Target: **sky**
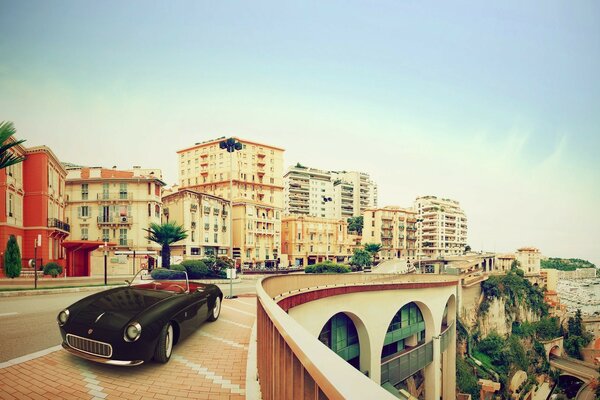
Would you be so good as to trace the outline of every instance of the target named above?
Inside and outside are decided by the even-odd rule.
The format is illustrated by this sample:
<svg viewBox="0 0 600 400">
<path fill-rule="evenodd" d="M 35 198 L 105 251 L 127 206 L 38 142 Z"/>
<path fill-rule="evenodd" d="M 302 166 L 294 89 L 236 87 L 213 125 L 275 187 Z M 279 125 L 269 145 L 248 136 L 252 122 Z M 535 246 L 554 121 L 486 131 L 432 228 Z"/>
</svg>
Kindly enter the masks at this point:
<svg viewBox="0 0 600 400">
<path fill-rule="evenodd" d="M 162 169 L 165 180 L 172 185 L 178 180 L 176 151 L 198 142 L 222 136 L 235 136 L 285 148 L 285 166 L 297 163 L 323 169 L 365 171 L 379 184 L 379 205 L 410 206 L 419 195 L 435 195 L 459 200 L 469 219 L 468 243 L 475 250 L 511 252 L 522 246 L 536 246 L 547 256 L 585 258 L 600 266 L 600 3 L 596 1 L 483 2 L 377 1 L 223 1 L 0 1 L 0 120 L 11 120 L 27 146 L 48 145 L 61 160 L 91 166 L 130 168 L 134 165 Z"/>
</svg>

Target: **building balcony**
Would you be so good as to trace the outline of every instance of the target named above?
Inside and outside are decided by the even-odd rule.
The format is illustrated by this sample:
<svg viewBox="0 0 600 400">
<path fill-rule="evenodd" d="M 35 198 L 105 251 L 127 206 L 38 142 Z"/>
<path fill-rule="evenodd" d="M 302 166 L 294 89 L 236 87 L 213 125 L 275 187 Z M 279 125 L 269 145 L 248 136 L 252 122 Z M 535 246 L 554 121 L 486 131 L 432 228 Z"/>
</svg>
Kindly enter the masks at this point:
<svg viewBox="0 0 600 400">
<path fill-rule="evenodd" d="M 47 224 L 48 228 L 54 228 L 65 231 L 66 232 L 70 232 L 70 225 L 56 218 L 49 218 Z"/>
<path fill-rule="evenodd" d="M 97 193 L 97 200 L 101 201 L 102 202 L 113 202 L 128 201 L 132 201 L 133 199 L 133 193 L 125 192 L 117 192 L 115 193 Z"/>
<path fill-rule="evenodd" d="M 97 224 L 100 225 L 131 225 L 133 222 L 133 217 L 130 215 L 126 216 L 108 217 L 102 216 L 98 216 L 97 219 Z"/>
</svg>

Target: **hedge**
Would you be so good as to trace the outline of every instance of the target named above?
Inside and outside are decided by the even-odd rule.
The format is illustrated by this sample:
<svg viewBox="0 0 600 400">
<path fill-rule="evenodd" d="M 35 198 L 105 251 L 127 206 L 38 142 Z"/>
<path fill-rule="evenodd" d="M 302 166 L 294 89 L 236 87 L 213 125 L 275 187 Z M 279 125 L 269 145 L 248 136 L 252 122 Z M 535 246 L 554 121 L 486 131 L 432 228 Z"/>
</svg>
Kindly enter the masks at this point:
<svg viewBox="0 0 600 400">
<path fill-rule="evenodd" d="M 46 275 L 50 275 L 54 277 L 55 277 L 59 275 L 63 272 L 63 268 L 58 264 L 53 262 L 48 262 L 43 268 L 43 274 Z"/>
<path fill-rule="evenodd" d="M 305 273 L 350 273 L 350 268 L 342 264 L 338 264 L 330 262 L 322 262 L 324 263 L 319 263 L 311 265 L 305 266 Z"/>
</svg>

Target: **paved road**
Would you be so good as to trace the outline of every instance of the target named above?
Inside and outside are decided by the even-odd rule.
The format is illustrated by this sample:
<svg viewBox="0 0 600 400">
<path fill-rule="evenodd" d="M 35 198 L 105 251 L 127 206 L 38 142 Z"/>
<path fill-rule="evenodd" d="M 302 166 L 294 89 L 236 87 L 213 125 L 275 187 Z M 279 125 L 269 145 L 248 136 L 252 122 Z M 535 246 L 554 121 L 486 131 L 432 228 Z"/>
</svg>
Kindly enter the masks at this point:
<svg viewBox="0 0 600 400">
<path fill-rule="evenodd" d="M 583 365 L 577 360 L 573 360 L 566 357 L 559 357 L 557 358 L 552 358 L 550 361 L 551 366 L 558 368 L 566 372 L 575 373 L 580 376 L 588 379 L 597 378 L 599 374 L 597 369 L 589 366 Z"/>
<path fill-rule="evenodd" d="M 0 363 L 15 358 L 61 344 L 61 337 L 56 324 L 56 316 L 60 310 L 68 306 L 76 301 L 93 293 L 94 292 L 85 292 L 81 293 L 70 293 L 0 298 Z M 234 295 L 255 293 L 256 280 L 243 280 L 232 285 Z M 218 284 L 225 295 L 229 295 L 229 285 Z"/>
</svg>

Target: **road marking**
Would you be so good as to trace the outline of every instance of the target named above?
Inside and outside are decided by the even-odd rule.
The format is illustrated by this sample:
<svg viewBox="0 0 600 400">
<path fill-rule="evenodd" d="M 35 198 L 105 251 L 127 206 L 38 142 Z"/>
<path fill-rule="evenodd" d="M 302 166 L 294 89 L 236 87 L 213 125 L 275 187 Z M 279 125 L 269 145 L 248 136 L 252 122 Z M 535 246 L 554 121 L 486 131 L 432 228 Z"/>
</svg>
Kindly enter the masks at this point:
<svg viewBox="0 0 600 400">
<path fill-rule="evenodd" d="M 256 302 L 255 301 L 251 303 L 246 302 L 236 299 L 232 299 L 232 301 L 248 306 L 254 307 L 256 306 Z"/>
<path fill-rule="evenodd" d="M 86 364 L 78 359 L 77 363 L 80 369 L 80 373 L 84 378 L 84 382 L 86 382 L 85 388 L 89 389 L 88 392 L 89 395 L 93 396 L 93 400 L 101 399 L 105 399 L 109 394 L 103 392 L 104 388 L 100 384 L 101 382 L 97 379 L 98 377 L 88 369 Z"/>
<path fill-rule="evenodd" d="M 219 321 L 221 321 L 235 325 L 241 327 L 249 329 L 252 329 L 252 327 L 250 326 L 238 323 L 237 322 L 222 318 L 220 318 Z"/>
<path fill-rule="evenodd" d="M 53 347 L 23 356 L 1 363 L 0 364 L 0 369 L 5 368 L 22 363 L 38 358 L 59 350 L 63 347 L 59 345 Z"/>
<path fill-rule="evenodd" d="M 256 317 L 256 314 L 240 310 L 236 308 L 223 305 L 222 307 L 228 309 L 239 312 L 240 313 L 248 315 L 254 317 Z"/>
<path fill-rule="evenodd" d="M 247 350 L 248 350 L 248 347 L 239 343 L 226 339 L 201 331 L 197 333 L 202 336 L 208 337 L 214 340 L 216 340 L 224 343 L 236 348 L 241 348 Z"/>
<path fill-rule="evenodd" d="M 207 379 L 212 381 L 223 388 L 229 390 L 231 393 L 245 395 L 245 390 L 238 385 L 233 383 L 229 380 L 222 377 L 218 375 L 199 364 L 196 364 L 188 360 L 181 356 L 177 355 L 173 355 L 172 358 L 177 361 L 187 366 L 198 373 L 198 374 L 203 376 Z"/>
<path fill-rule="evenodd" d="M 8 313 L 4 313 L 0 314 L 0 317 L 15 315 L 17 315 L 20 313 L 16 312 L 12 312 Z"/>
</svg>

